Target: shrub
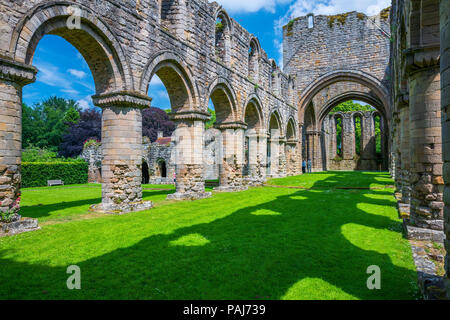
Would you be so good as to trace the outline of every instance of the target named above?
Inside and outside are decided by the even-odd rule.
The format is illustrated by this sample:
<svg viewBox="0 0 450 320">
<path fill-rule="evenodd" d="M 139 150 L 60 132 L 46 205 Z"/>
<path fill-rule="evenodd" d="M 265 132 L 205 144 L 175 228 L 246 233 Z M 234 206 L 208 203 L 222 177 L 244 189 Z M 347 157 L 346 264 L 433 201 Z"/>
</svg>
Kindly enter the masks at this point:
<svg viewBox="0 0 450 320">
<path fill-rule="evenodd" d="M 84 184 L 88 182 L 88 165 L 85 161 L 79 160 L 68 162 L 22 162 L 22 187 L 36 187 L 47 186 L 47 180 L 62 180 L 66 184 Z"/>
<path fill-rule="evenodd" d="M 101 146 L 101 141 L 97 140 L 99 139 L 94 138 L 90 138 L 85 141 L 83 147 L 85 148 L 89 148 L 87 147 L 93 146 L 97 147 Z"/>
</svg>

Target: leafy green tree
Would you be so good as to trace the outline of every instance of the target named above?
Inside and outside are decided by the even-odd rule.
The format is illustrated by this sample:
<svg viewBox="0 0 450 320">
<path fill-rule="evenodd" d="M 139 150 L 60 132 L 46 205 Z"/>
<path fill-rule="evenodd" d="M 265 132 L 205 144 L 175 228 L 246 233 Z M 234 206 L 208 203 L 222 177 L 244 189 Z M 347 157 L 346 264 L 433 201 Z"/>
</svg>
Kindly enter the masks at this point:
<svg viewBox="0 0 450 320">
<path fill-rule="evenodd" d="M 31 107 L 24 104 L 23 107 L 23 147 L 35 146 L 39 148 L 45 148 L 56 152 L 62 141 L 62 137 L 66 133 L 69 123 L 74 123 L 78 122 L 80 109 L 76 101 L 57 97 L 51 97 Z"/>
<path fill-rule="evenodd" d="M 215 110 L 213 110 L 209 108 L 208 107 L 208 111 L 211 115 L 211 120 L 207 121 L 205 125 L 206 129 L 212 128 L 213 126 L 216 121 L 216 115 Z"/>
</svg>

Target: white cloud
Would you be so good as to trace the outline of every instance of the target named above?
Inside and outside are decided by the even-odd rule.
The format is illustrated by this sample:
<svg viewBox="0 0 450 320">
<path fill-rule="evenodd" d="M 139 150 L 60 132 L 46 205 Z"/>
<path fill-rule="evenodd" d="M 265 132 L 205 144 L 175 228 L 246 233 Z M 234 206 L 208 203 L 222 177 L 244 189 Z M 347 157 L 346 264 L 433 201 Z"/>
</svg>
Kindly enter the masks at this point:
<svg viewBox="0 0 450 320">
<path fill-rule="evenodd" d="M 313 13 L 317 15 L 329 15 L 354 11 L 362 12 L 368 15 L 376 15 L 383 9 L 389 7 L 391 4 L 391 0 L 338 0 L 320 1 L 296 0 L 290 7 L 286 16 L 293 18 L 305 15 L 309 13 Z"/>
<path fill-rule="evenodd" d="M 276 5 L 281 4 L 286 4 L 291 2 L 293 0 L 216 0 L 219 4 L 223 6 L 225 9 L 231 13 L 244 12 L 256 12 L 261 10 L 265 10 L 271 12 L 275 12 Z"/>
<path fill-rule="evenodd" d="M 84 71 L 73 69 L 68 69 L 68 72 L 73 76 L 79 79 L 82 79 L 86 77 L 87 75 Z"/>
<path fill-rule="evenodd" d="M 92 102 L 92 98 L 89 96 L 86 97 L 77 101 L 78 104 L 82 110 L 84 110 L 88 109 L 92 106 L 93 106 Z"/>
</svg>

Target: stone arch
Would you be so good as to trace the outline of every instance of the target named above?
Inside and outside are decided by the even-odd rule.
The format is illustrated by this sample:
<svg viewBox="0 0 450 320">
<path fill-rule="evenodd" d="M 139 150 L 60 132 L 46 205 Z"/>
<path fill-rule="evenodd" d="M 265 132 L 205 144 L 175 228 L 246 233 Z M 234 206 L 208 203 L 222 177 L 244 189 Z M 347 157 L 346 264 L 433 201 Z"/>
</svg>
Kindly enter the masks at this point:
<svg viewBox="0 0 450 320">
<path fill-rule="evenodd" d="M 303 91 L 301 95 L 302 97 L 299 102 L 299 118 L 301 119 L 304 110 L 308 107 L 314 96 L 326 87 L 334 83 L 344 81 L 350 81 L 358 83 L 369 88 L 381 102 L 383 112 L 388 118 L 390 114 L 389 90 L 383 85 L 379 79 L 367 73 L 361 71 L 343 70 L 337 70 L 323 75 L 308 85 Z"/>
<path fill-rule="evenodd" d="M 253 36 L 250 40 L 249 44 L 248 61 L 248 76 L 253 82 L 258 83 L 259 77 L 259 66 L 261 55 L 261 48 L 258 39 L 254 37 Z"/>
<path fill-rule="evenodd" d="M 236 95 L 229 82 L 224 78 L 219 77 L 211 83 L 208 92 L 209 92 L 208 96 L 213 102 L 215 108 L 216 116 L 216 123 L 220 124 L 238 121 L 236 100 Z M 209 100 L 205 102 L 207 106 Z"/>
<path fill-rule="evenodd" d="M 269 136 L 271 135 L 271 131 L 274 130 L 278 130 L 278 137 L 282 137 L 284 136 L 284 132 L 282 124 L 283 123 L 282 119 L 278 110 L 273 110 L 270 114 L 267 125 Z"/>
<path fill-rule="evenodd" d="M 97 94 L 116 91 L 133 90 L 132 76 L 124 53 L 113 31 L 91 10 L 87 6 L 77 5 L 81 19 L 80 29 L 68 29 L 67 20 L 71 13 L 69 8 L 75 4 L 65 1 L 58 1 L 49 3 L 39 4 L 29 11 L 20 21 L 14 30 L 10 45 L 10 51 L 16 61 L 27 64 L 32 64 L 34 54 L 39 41 L 47 34 L 57 35 L 63 38 L 74 46 L 84 58 L 89 66 L 93 75 Z"/>
<path fill-rule="evenodd" d="M 285 132 L 287 141 L 294 141 L 298 139 L 298 136 L 296 128 L 296 124 L 295 120 L 293 116 L 290 116 L 287 122 Z"/>
<path fill-rule="evenodd" d="M 245 105 L 243 115 L 243 122 L 246 123 L 248 129 L 253 129 L 259 131 L 264 131 L 264 118 L 262 110 L 263 110 L 261 102 L 259 98 L 256 94 L 249 95 L 249 97 Z"/>
<path fill-rule="evenodd" d="M 222 25 L 219 29 L 216 23 L 215 30 L 215 41 L 214 52 L 216 57 L 220 59 L 223 63 L 228 64 L 231 58 L 232 42 L 232 36 L 234 31 L 234 27 L 230 18 L 226 11 L 221 7 L 216 11 L 214 22 L 220 19 Z"/>
<path fill-rule="evenodd" d="M 146 67 L 140 82 L 140 91 L 147 93 L 152 77 L 156 74 L 160 78 L 169 94 L 172 112 L 192 110 L 196 108 L 197 104 L 198 90 L 195 84 L 195 81 L 191 71 L 183 61 L 176 53 L 169 51 L 165 51 L 152 58 Z"/>
<path fill-rule="evenodd" d="M 342 103 L 349 100 L 357 100 L 365 102 L 369 104 L 375 108 L 385 117 L 384 109 L 381 101 L 377 98 L 370 94 L 363 92 L 350 91 L 338 95 L 329 100 L 321 109 L 319 112 L 319 122 L 321 123 L 326 116 L 333 108 Z"/>
</svg>

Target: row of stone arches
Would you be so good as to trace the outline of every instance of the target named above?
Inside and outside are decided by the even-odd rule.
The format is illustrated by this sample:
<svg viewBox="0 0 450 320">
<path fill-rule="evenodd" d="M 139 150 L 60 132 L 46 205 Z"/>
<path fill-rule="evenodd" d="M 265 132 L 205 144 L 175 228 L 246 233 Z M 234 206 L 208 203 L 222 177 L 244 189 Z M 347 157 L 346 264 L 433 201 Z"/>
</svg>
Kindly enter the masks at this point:
<svg viewBox="0 0 450 320">
<path fill-rule="evenodd" d="M 257 171 L 250 170 L 249 180 L 261 182 L 265 175 L 268 130 L 271 120 L 266 120 L 265 106 L 256 92 L 249 94 L 245 103 L 239 99 L 227 79 L 219 77 L 212 81 L 206 94 L 199 89 L 194 73 L 180 55 L 170 50 L 159 51 L 145 63 L 141 73 L 131 72 L 129 64 L 131 57 L 125 54 L 118 36 L 102 19 L 86 6 L 71 7 L 72 3 L 65 1 L 44 3 L 36 6 L 17 24 L 12 37 L 9 51 L 11 62 L 2 59 L 2 77 L 8 80 L 5 91 L 13 91 L 10 97 L 15 109 L 20 109 L 21 87 L 35 80 L 36 70 L 32 65 L 34 53 L 39 42 L 46 34 L 58 35 L 73 45 L 85 59 L 92 73 L 96 94 L 93 98 L 94 104 L 102 109 L 102 140 L 103 158 L 102 167 L 103 189 L 102 209 L 107 210 L 132 210 L 135 203 L 139 203 L 142 198 L 142 109 L 150 106 L 152 100 L 147 94 L 152 77 L 157 75 L 167 90 L 171 106 L 171 118 L 178 126 L 175 134 L 177 191 L 172 197 L 176 199 L 189 199 L 206 197 L 202 175 L 202 152 L 204 125 L 211 118 L 207 110 L 207 101 L 212 100 L 217 113 L 216 127 L 221 130 L 224 142 L 223 159 L 221 166 L 221 190 L 241 190 L 245 182 L 242 176 L 244 164 L 243 147 L 245 137 L 252 137 L 249 149 L 258 151 L 252 152 L 246 167 L 256 167 Z M 290 131 L 292 143 L 296 138 L 295 120 L 293 116 L 283 125 L 279 110 L 275 110 L 272 114 L 276 115 L 279 133 Z M 9 150 L 12 163 L 20 163 L 20 148 Z M 259 44 L 252 39 L 250 47 L 254 49 L 254 56 L 260 56 Z M 14 131 L 12 141 L 20 141 L 20 131 Z M 78 10 L 79 22 L 71 14 L 71 10 Z M 257 72 L 259 61 L 254 67 Z M 17 193 L 19 186 L 13 187 Z M 257 137 L 257 144 L 252 138 Z"/>
</svg>

